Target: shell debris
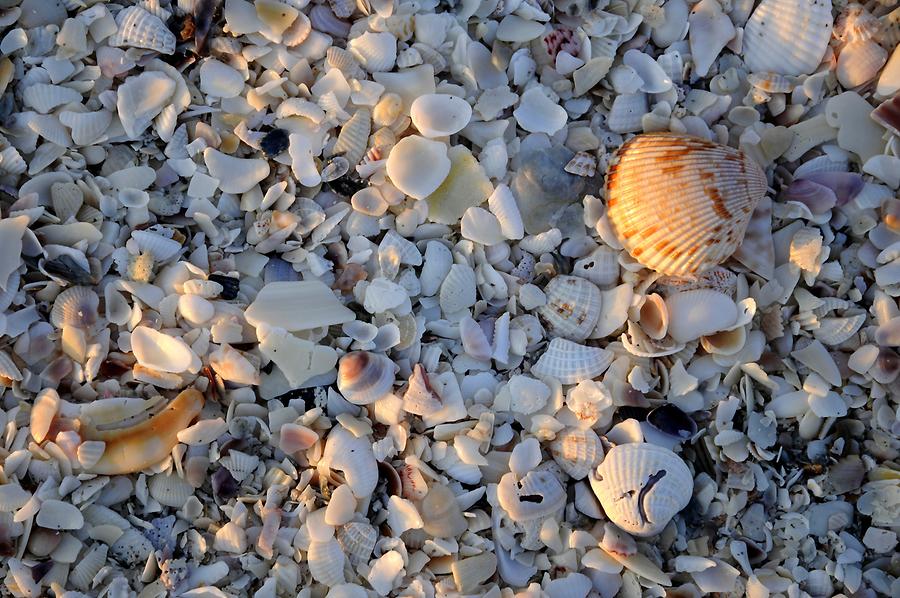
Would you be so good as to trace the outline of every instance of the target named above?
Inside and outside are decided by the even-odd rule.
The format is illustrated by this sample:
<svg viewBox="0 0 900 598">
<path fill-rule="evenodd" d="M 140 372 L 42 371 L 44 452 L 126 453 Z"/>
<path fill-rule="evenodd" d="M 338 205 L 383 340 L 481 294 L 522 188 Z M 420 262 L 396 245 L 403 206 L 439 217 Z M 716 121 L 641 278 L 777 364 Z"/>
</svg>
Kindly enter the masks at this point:
<svg viewBox="0 0 900 598">
<path fill-rule="evenodd" d="M 404 0 L 12 0 L 0 3 L 0 594 L 14 596 L 416 597 L 809 596 L 900 596 L 896 558 L 900 495 L 900 10 L 890 0 L 523 0 L 447 3 Z"/>
</svg>

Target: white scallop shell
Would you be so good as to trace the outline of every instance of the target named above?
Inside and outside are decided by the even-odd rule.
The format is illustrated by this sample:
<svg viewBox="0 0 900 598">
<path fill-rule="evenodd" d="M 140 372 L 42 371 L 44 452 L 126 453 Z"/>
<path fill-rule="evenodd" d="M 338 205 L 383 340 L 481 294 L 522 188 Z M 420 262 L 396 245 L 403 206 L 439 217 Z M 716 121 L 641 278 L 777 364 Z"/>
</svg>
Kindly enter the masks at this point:
<svg viewBox="0 0 900 598">
<path fill-rule="evenodd" d="M 601 298 L 599 289 L 587 279 L 573 276 L 556 276 L 544 289 L 547 303 L 536 310 L 547 325 L 548 329 L 560 337 L 575 341 L 582 341 L 589 336 L 597 322 L 601 311 Z"/>
<path fill-rule="evenodd" d="M 411 135 L 399 141 L 390 151 L 387 157 L 386 168 L 387 175 L 395 186 L 406 194 L 416 199 L 423 199 L 435 191 L 447 177 L 450 172 L 451 164 L 446 144 L 416 135 Z"/>
<path fill-rule="evenodd" d="M 727 259 L 740 245 L 755 207 L 767 191 L 766 176 L 758 165 L 741 151 L 698 138 L 671 134 L 644 134 L 632 138 L 619 149 L 607 173 L 608 216 L 610 225 L 624 248 L 641 264 L 664 274 L 682 275 L 707 270 Z"/>
<path fill-rule="evenodd" d="M 839 345 L 848 340 L 857 333 L 865 322 L 865 314 L 856 314 L 856 315 L 840 317 L 828 317 L 819 319 L 819 327 L 813 330 L 813 335 L 825 345 L 834 346 Z"/>
<path fill-rule="evenodd" d="M 347 48 L 368 72 L 378 72 L 389 71 L 394 67 L 397 56 L 397 40 L 392 34 L 385 32 L 375 32 L 368 31 L 348 42 Z"/>
<path fill-rule="evenodd" d="M 545 470 L 541 471 L 534 470 L 529 472 L 519 480 L 513 472 L 504 474 L 497 486 L 497 498 L 500 505 L 512 520 L 520 523 L 550 516 L 566 506 L 566 491 L 554 475 L 550 472 Z"/>
<path fill-rule="evenodd" d="M 248 479 L 258 469 L 261 459 L 257 456 L 234 450 L 230 450 L 227 456 L 220 459 L 220 464 L 228 470 L 236 481 L 242 482 Z"/>
<path fill-rule="evenodd" d="M 604 289 L 616 283 L 619 278 L 618 252 L 606 246 L 599 246 L 589 255 L 578 260 L 573 264 L 572 275 L 583 277 Z"/>
<path fill-rule="evenodd" d="M 368 561 L 373 551 L 379 535 L 377 530 L 370 524 L 363 522 L 350 522 L 337 529 L 336 538 L 350 562 L 354 566 Z"/>
<path fill-rule="evenodd" d="M 168 261 L 180 253 L 182 249 L 182 245 L 176 240 L 148 230 L 134 230 L 131 236 L 136 242 L 141 253 L 150 253 L 153 257 L 155 262 L 160 263 Z"/>
<path fill-rule="evenodd" d="M 336 539 L 332 538 L 324 541 L 315 541 L 311 543 L 307 557 L 307 562 L 313 579 L 329 587 L 346 582 L 346 578 L 344 573 L 345 555 Z"/>
<path fill-rule="evenodd" d="M 644 115 L 649 111 L 645 93 L 639 92 L 630 94 L 620 94 L 615 97 L 607 119 L 607 126 L 612 131 L 618 133 L 638 132 L 643 130 L 642 120 Z"/>
<path fill-rule="evenodd" d="M 367 108 L 359 108 L 347 122 L 342 126 L 333 150 L 334 154 L 343 154 L 352 167 L 356 166 L 366 152 L 371 125 L 371 111 Z"/>
<path fill-rule="evenodd" d="M 16 148 L 9 146 L 0 151 L 0 170 L 8 174 L 21 174 L 27 170 L 28 165 Z"/>
<path fill-rule="evenodd" d="M 583 380 L 592 379 L 602 374 L 613 361 L 613 354 L 601 348 L 581 345 L 565 339 L 555 338 L 550 341 L 546 350 L 532 367 L 531 372 L 538 376 L 548 376 L 556 379 L 565 384 L 575 384 Z"/>
<path fill-rule="evenodd" d="M 366 405 L 374 402 L 391 392 L 395 374 L 395 367 L 392 361 L 384 355 L 362 351 L 355 351 L 347 354 L 340 358 L 337 383 L 338 389 L 349 402 L 359 405 Z"/>
<path fill-rule="evenodd" d="M 131 6 L 122 10 L 116 15 L 117 31 L 108 41 L 111 46 L 144 48 L 166 54 L 174 54 L 176 43 L 175 36 L 160 18 L 137 6 Z"/>
<path fill-rule="evenodd" d="M 84 201 L 84 196 L 83 192 L 75 183 L 67 182 L 59 182 L 51 184 L 51 202 L 53 206 L 54 212 L 61 222 L 66 223 L 71 218 L 75 217 L 82 206 Z"/>
<path fill-rule="evenodd" d="M 377 463 L 374 455 L 371 441 L 365 437 L 357 437 L 342 426 L 332 429 L 327 438 L 322 458 L 317 466 L 321 468 L 340 471 L 357 498 L 368 498 L 374 490 L 379 478 Z"/>
<path fill-rule="evenodd" d="M 193 496 L 194 489 L 187 481 L 176 475 L 163 473 L 152 476 L 148 482 L 148 489 L 151 497 L 161 504 L 168 507 L 179 508 L 183 507 L 188 498 Z"/>
<path fill-rule="evenodd" d="M 550 444 L 550 453 L 558 465 L 571 477 L 577 480 L 581 480 L 589 475 L 597 463 L 603 456 L 603 450 L 599 437 L 591 428 L 567 428 L 558 434 Z"/>
<path fill-rule="evenodd" d="M 410 107 L 410 116 L 413 124 L 422 135 L 429 138 L 442 137 L 452 135 L 460 131 L 468 124 L 472 114 L 472 108 L 464 99 L 448 94 L 426 94 L 418 97 L 413 101 Z"/>
<path fill-rule="evenodd" d="M 50 313 L 51 323 L 58 328 L 65 326 L 75 326 L 81 328 L 91 328 L 98 320 L 99 295 L 90 288 L 77 286 L 65 290 L 56 297 Z"/>
<path fill-rule="evenodd" d="M 846 88 L 853 88 L 867 83 L 875 78 L 888 59 L 888 52 L 874 40 L 869 39 L 850 42 L 841 48 L 837 63 L 836 74 L 839 82 Z"/>
<path fill-rule="evenodd" d="M 25 88 L 22 93 L 23 101 L 25 105 L 45 114 L 57 107 L 65 104 L 74 103 L 79 103 L 83 100 L 81 94 L 77 91 L 68 87 L 57 85 L 38 83 Z"/>
<path fill-rule="evenodd" d="M 630 443 L 612 447 L 590 478 L 591 486 L 610 520 L 623 530 L 631 534 L 644 537 L 659 534 L 674 516 L 688 504 L 693 494 L 694 479 L 688 467 L 680 457 L 671 451 L 656 445 L 644 443 Z"/>
<path fill-rule="evenodd" d="M 770 72 L 795 76 L 811 74 L 822 60 L 832 33 L 833 21 L 831 0 L 763 0 L 755 9 L 745 27 L 743 39 L 743 54 L 746 65 L 751 72 Z"/>
<path fill-rule="evenodd" d="M 502 242 L 505 238 L 502 233 L 500 224 L 497 218 L 490 212 L 479 207 L 469 207 L 464 214 L 460 222 L 461 234 L 465 238 L 482 245 L 494 245 Z"/>
</svg>

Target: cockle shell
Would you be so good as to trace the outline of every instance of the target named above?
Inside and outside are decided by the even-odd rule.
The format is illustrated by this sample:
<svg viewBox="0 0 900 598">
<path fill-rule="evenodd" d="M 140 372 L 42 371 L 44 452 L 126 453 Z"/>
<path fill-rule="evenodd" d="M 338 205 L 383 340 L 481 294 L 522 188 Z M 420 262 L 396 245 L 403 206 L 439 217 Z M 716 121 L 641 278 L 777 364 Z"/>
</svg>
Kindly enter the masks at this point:
<svg viewBox="0 0 900 598">
<path fill-rule="evenodd" d="M 349 41 L 346 48 L 351 51 L 363 67 L 369 72 L 379 72 L 390 71 L 394 66 L 397 56 L 397 39 L 388 32 L 374 32 L 368 31 Z"/>
<path fill-rule="evenodd" d="M 602 445 L 596 433 L 591 428 L 567 428 L 556 436 L 550 445 L 550 452 L 554 459 L 567 474 L 578 481 L 588 476 L 603 455 Z"/>
<path fill-rule="evenodd" d="M 90 328 L 96 323 L 98 318 L 99 296 L 91 288 L 78 286 L 69 288 L 58 295 L 51 310 L 50 317 L 51 323 L 58 328 L 65 326 L 74 326 L 82 328 Z"/>
<path fill-rule="evenodd" d="M 565 490 L 553 474 L 547 470 L 539 471 L 535 470 L 528 473 L 519 480 L 513 472 L 504 474 L 497 487 L 497 498 L 501 506 L 512 520 L 520 523 L 552 515 L 565 506 L 566 498 Z"/>
<path fill-rule="evenodd" d="M 664 274 L 683 275 L 708 270 L 728 258 L 740 244 L 755 207 L 767 190 L 766 177 L 760 167 L 741 151 L 698 138 L 671 134 L 647 134 L 634 137 L 621 147 L 609 168 L 607 176 L 608 211 L 609 222 L 622 245 L 641 264 Z"/>
<path fill-rule="evenodd" d="M 364 436 L 359 438 L 341 425 L 331 430 L 326 440 L 322 458 L 317 466 L 322 470 L 336 470 L 342 472 L 346 482 L 357 498 L 369 498 L 376 487 L 379 478 L 377 462 L 374 455 L 371 441 Z"/>
<path fill-rule="evenodd" d="M 770 72 L 795 76 L 811 74 L 822 60 L 832 33 L 832 0 L 763 0 L 755 9 L 745 27 L 743 39 L 743 53 L 745 62 L 750 72 Z"/>
<path fill-rule="evenodd" d="M 356 166 L 362 158 L 366 151 L 371 125 L 371 111 L 367 108 L 360 108 L 354 114 L 342 127 L 333 150 L 335 154 L 343 154 L 352 167 Z"/>
<path fill-rule="evenodd" d="M 131 6 L 122 10 L 116 15 L 117 31 L 109 40 L 110 45 L 120 47 L 134 47 L 152 50 L 165 54 L 174 54 L 176 43 L 175 36 L 160 18 L 150 13 L 138 6 Z"/>
<path fill-rule="evenodd" d="M 318 582 L 330 587 L 346 582 L 344 571 L 344 566 L 346 558 L 340 544 L 333 538 L 323 541 L 315 541 L 311 543 L 307 557 L 307 561 L 311 575 Z"/>
<path fill-rule="evenodd" d="M 688 467 L 680 457 L 668 449 L 656 445 L 643 443 L 630 443 L 612 447 L 590 478 L 591 486 L 610 520 L 621 529 L 631 534 L 644 537 L 656 535 L 662 531 L 673 517 L 687 505 L 693 494 L 694 479 Z"/>
<path fill-rule="evenodd" d="M 601 348 L 582 345 L 560 338 L 553 338 L 545 351 L 531 369 L 532 373 L 538 376 L 547 376 L 558 379 L 562 384 L 574 384 L 587 379 L 592 379 L 602 374 L 613 361 L 613 353 Z"/>
<path fill-rule="evenodd" d="M 589 336 L 597 322 L 601 311 L 601 298 L 599 289 L 587 279 L 573 276 L 557 276 L 543 289 L 548 303 L 537 309 L 538 314 L 543 318 L 550 330 L 558 336 L 573 341 L 582 341 Z"/>
<path fill-rule="evenodd" d="M 33 108 L 39 112 L 45 114 L 49 112 L 55 108 L 64 104 L 74 103 L 80 103 L 82 99 L 81 94 L 73 89 L 64 86 L 38 83 L 25 88 L 22 94 L 23 101 L 26 106 Z"/>
<path fill-rule="evenodd" d="M 367 405 L 383 397 L 390 392 L 394 381 L 394 363 L 384 355 L 362 351 L 348 353 L 340 359 L 337 384 L 339 390 L 349 402 L 359 405 Z"/>
<path fill-rule="evenodd" d="M 355 566 L 361 562 L 367 562 L 373 551 L 374 547 L 379 535 L 376 529 L 372 525 L 362 522 L 350 522 L 337 529 L 336 534 L 336 538 L 349 560 L 351 564 Z"/>
</svg>

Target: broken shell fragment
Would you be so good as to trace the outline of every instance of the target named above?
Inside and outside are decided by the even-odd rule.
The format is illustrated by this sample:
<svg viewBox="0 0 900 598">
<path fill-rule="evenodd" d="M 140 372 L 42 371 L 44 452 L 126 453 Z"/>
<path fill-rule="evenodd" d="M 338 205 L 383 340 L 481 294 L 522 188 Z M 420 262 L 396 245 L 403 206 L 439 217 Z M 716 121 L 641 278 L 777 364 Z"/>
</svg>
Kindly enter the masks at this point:
<svg viewBox="0 0 900 598">
<path fill-rule="evenodd" d="M 391 391 L 394 380 L 394 364 L 384 355 L 362 351 L 348 353 L 340 359 L 337 384 L 340 391 L 349 402 L 360 405 L 366 405 L 374 402 L 383 397 Z"/>
</svg>

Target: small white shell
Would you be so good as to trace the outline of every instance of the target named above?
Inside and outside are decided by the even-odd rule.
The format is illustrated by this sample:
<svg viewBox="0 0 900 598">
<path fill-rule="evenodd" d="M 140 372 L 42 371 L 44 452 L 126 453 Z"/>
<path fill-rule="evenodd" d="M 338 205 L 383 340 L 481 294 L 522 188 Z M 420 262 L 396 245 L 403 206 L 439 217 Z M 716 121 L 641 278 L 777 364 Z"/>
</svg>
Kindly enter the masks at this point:
<svg viewBox="0 0 900 598">
<path fill-rule="evenodd" d="M 607 118 L 607 126 L 612 132 L 622 133 L 637 132 L 643 130 L 642 118 L 648 111 L 647 101 L 645 93 L 637 93 L 616 95 Z"/>
<path fill-rule="evenodd" d="M 161 504 L 168 507 L 179 508 L 183 507 L 188 498 L 193 496 L 194 488 L 186 481 L 177 475 L 163 474 L 158 474 L 151 477 L 148 483 L 148 489 L 151 497 Z"/>
<path fill-rule="evenodd" d="M 442 405 L 440 398 L 431 386 L 427 373 L 421 364 L 415 364 L 412 375 L 410 377 L 406 391 L 403 396 L 403 408 L 406 412 L 418 415 L 423 415 L 433 413 L 441 409 Z"/>
<path fill-rule="evenodd" d="M 456 537 L 466 531 L 467 523 L 456 497 L 450 489 L 443 485 L 433 484 L 430 488 L 421 503 L 420 511 L 424 524 L 424 531 L 428 534 L 439 538 Z"/>
<path fill-rule="evenodd" d="M 203 154 L 210 176 L 219 180 L 219 189 L 225 193 L 245 193 L 269 175 L 270 169 L 268 161 L 260 159 L 243 159 L 228 155 L 212 148 L 206 148 Z"/>
<path fill-rule="evenodd" d="M 81 328 L 90 328 L 96 323 L 98 318 L 99 296 L 91 288 L 78 286 L 69 288 L 58 295 L 50 312 L 51 323 L 58 328 L 65 326 L 73 326 Z"/>
<path fill-rule="evenodd" d="M 346 48 L 351 51 L 363 67 L 370 73 L 377 72 L 390 71 L 394 66 L 397 56 L 397 40 L 393 35 L 387 32 L 373 32 L 367 31 L 360 36 L 349 41 Z"/>
<path fill-rule="evenodd" d="M 345 556 L 341 546 L 336 539 L 331 538 L 324 541 L 315 541 L 311 543 L 307 557 L 310 572 L 314 580 L 330 587 L 347 582 L 344 572 Z"/>
<path fill-rule="evenodd" d="M 488 205 L 490 210 L 496 217 L 500 225 L 501 230 L 506 239 L 515 240 L 522 239 L 524 235 L 524 224 L 515 198 L 509 188 L 506 184 L 498 184 L 488 199 Z"/>
<path fill-rule="evenodd" d="M 175 36 L 158 17 L 137 6 L 131 6 L 122 10 L 116 15 L 117 31 L 109 40 L 110 45 L 120 47 L 133 47 L 153 50 L 165 54 L 173 54 L 176 46 L 176 40 Z"/>
<path fill-rule="evenodd" d="M 145 326 L 137 326 L 132 333 L 131 338 L 132 351 L 140 364 L 155 369 L 171 373 L 180 373 L 185 371 L 198 372 L 202 364 L 200 359 L 182 339 L 171 336 Z"/>
<path fill-rule="evenodd" d="M 440 286 L 440 294 L 439 298 L 442 311 L 446 314 L 452 314 L 468 308 L 475 304 L 476 298 L 476 279 L 474 271 L 469 266 L 458 264 L 453 264 Z"/>
<path fill-rule="evenodd" d="M 413 124 L 422 135 L 429 138 L 443 137 L 455 134 L 461 130 L 468 124 L 472 114 L 472 108 L 465 100 L 456 96 L 447 94 L 427 94 L 417 97 L 410 106 L 410 116 Z"/>
<path fill-rule="evenodd" d="M 248 479 L 256 470 L 259 466 L 260 462 L 260 458 L 255 455 L 248 454 L 240 451 L 230 450 L 227 456 L 220 459 L 221 465 L 227 469 L 236 481 L 241 482 Z"/>
<path fill-rule="evenodd" d="M 138 75 L 127 78 L 116 90 L 116 106 L 118 116 L 127 135 L 132 138 L 137 138 L 151 125 L 152 121 L 163 109 L 169 102 L 176 90 L 176 83 L 163 73 L 156 71 L 146 71 Z"/>
<path fill-rule="evenodd" d="M 38 83 L 25 88 L 22 94 L 23 100 L 25 105 L 33 108 L 39 112 L 45 114 L 49 112 L 55 108 L 64 104 L 75 103 L 80 103 L 82 100 L 81 94 L 73 89 L 58 85 Z"/>
<path fill-rule="evenodd" d="M 674 516 L 688 504 L 693 494 L 693 476 L 684 461 L 672 451 L 656 445 L 643 443 L 628 443 L 612 448 L 590 478 L 591 486 L 611 521 L 628 533 L 639 536 L 651 536 L 660 533 Z"/>
<path fill-rule="evenodd" d="M 536 310 L 547 324 L 548 328 L 560 337 L 575 341 L 581 341 L 587 338 L 593 330 L 599 318 L 601 307 L 600 291 L 594 284 L 584 278 L 572 276 L 557 276 L 543 289 L 548 302 Z"/>
<path fill-rule="evenodd" d="M 435 191 L 447 177 L 450 172 L 451 165 L 446 144 L 415 135 L 411 135 L 402 139 L 391 149 L 386 161 L 386 172 L 392 183 L 406 194 L 416 199 L 423 199 Z"/>
<path fill-rule="evenodd" d="M 0 484 L 0 513 L 16 511 L 25 505 L 32 497 L 31 493 L 25 490 L 15 483 Z"/>
<path fill-rule="evenodd" d="M 497 498 L 501 507 L 505 510 L 510 519 L 517 522 L 525 522 L 552 515 L 564 507 L 566 500 L 566 491 L 553 474 L 548 471 L 530 471 L 519 481 L 513 473 L 505 473 L 497 486 Z"/>
<path fill-rule="evenodd" d="M 233 554 L 241 554 L 246 552 L 248 544 L 246 531 L 240 526 L 233 522 L 228 522 L 216 531 L 213 545 L 213 549 Z"/>
<path fill-rule="evenodd" d="M 550 342 L 546 350 L 531 368 L 532 373 L 539 376 L 547 376 L 558 379 L 562 384 L 574 384 L 583 380 L 595 378 L 603 373 L 613 361 L 613 354 L 601 348 L 582 345 L 560 338 L 554 338 Z"/>
<path fill-rule="evenodd" d="M 82 206 L 84 201 L 84 195 L 81 189 L 75 183 L 61 182 L 56 182 L 51 187 L 51 199 L 54 211 L 57 217 L 63 222 L 67 222 L 70 218 L 75 217 Z"/>
<path fill-rule="evenodd" d="M 550 445 L 550 452 L 556 462 L 568 475 L 577 480 L 581 480 L 589 475 L 597 463 L 603 456 L 602 446 L 599 437 L 591 428 L 568 428 L 556 436 Z"/>
<path fill-rule="evenodd" d="M 156 263 L 162 263 L 167 261 L 179 254 L 182 249 L 182 245 L 176 240 L 148 230 L 136 230 L 132 232 L 132 237 L 135 241 L 141 253 L 150 253 Z"/>
<path fill-rule="evenodd" d="M 375 402 L 390 392 L 393 386 L 395 370 L 393 362 L 384 355 L 362 351 L 347 353 L 340 359 L 337 384 L 339 390 L 349 402 L 359 405 L 365 405 Z"/>
<path fill-rule="evenodd" d="M 68 581 L 76 588 L 83 591 L 87 591 L 91 588 L 93 579 L 100 570 L 106 563 L 109 547 L 105 544 L 97 542 L 92 545 L 79 559 L 68 576 Z"/>
<path fill-rule="evenodd" d="M 332 429 L 327 438 L 322 458 L 318 465 L 320 469 L 341 471 L 346 481 L 357 498 L 366 498 L 372 495 L 379 478 L 377 463 L 374 455 L 371 441 L 365 437 L 357 437 L 342 426 Z"/>
<path fill-rule="evenodd" d="M 44 528 L 54 530 L 77 530 L 82 528 L 84 524 L 84 518 L 80 510 L 72 504 L 57 500 L 44 500 L 37 514 L 36 523 Z"/>
</svg>

